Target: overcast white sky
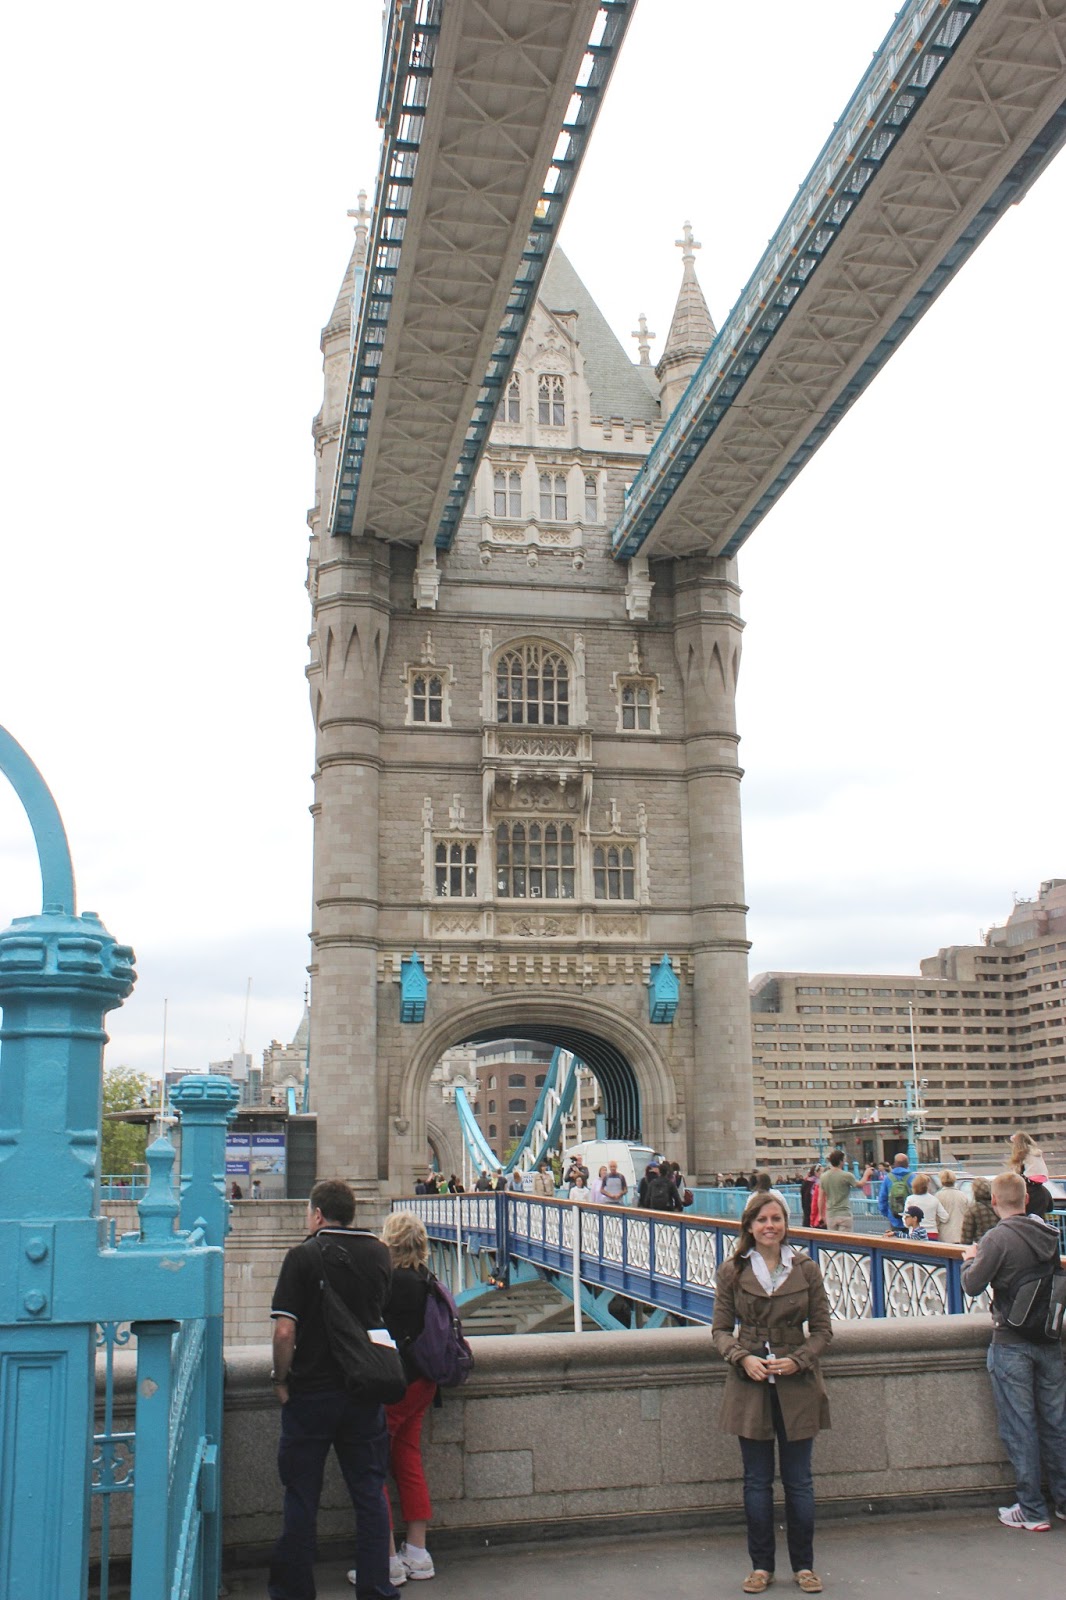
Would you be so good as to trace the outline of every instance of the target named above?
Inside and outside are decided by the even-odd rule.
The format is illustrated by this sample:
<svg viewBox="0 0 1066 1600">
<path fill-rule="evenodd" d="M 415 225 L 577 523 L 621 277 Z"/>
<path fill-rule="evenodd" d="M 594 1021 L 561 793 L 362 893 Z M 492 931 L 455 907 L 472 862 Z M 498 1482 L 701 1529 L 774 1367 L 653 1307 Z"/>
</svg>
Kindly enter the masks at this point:
<svg viewBox="0 0 1066 1600">
<path fill-rule="evenodd" d="M 169 1065 L 194 1067 L 237 1047 L 247 978 L 254 978 L 247 1047 L 291 1036 L 299 1020 L 308 951 L 312 734 L 303 681 L 308 615 L 303 579 L 313 472 L 310 424 L 320 400 L 319 336 L 351 247 L 346 209 L 376 177 L 380 7 L 374 0 L 87 7 L 61 0 L 9 14 L 3 56 L 2 443 L 0 543 L 0 720 L 30 751 L 56 794 L 72 843 L 80 902 L 138 950 L 136 995 L 111 1021 L 111 1060 L 158 1069 L 164 996 L 169 999 Z M 742 551 L 747 630 L 740 703 L 752 968 L 911 970 L 942 943 L 968 942 L 1066 864 L 1062 835 L 1062 381 L 1066 344 L 1057 292 L 1066 226 L 1066 163 L 1060 162 L 1001 225 Z M 674 240 L 689 217 L 703 246 L 696 266 L 714 316 L 721 323 L 896 10 L 878 0 L 765 0 L 757 7 L 642 0 L 569 211 L 562 243 L 625 344 L 640 312 L 665 336 L 681 271 Z M 0 792 L 0 924 L 40 906 L 28 827 L 6 786 Z"/>
</svg>

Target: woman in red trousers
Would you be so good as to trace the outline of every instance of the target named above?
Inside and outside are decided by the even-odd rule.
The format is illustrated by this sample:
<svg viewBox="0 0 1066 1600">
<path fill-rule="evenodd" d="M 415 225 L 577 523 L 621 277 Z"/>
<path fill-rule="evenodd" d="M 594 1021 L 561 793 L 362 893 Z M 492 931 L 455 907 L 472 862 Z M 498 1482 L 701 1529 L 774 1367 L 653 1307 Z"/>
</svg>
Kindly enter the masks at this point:
<svg viewBox="0 0 1066 1600">
<path fill-rule="evenodd" d="M 396 1551 L 394 1539 L 390 1546 L 390 1579 L 396 1587 L 410 1580 L 432 1579 L 435 1574 L 434 1563 L 426 1547 L 426 1531 L 433 1512 L 421 1457 L 421 1433 L 424 1416 L 436 1396 L 437 1385 L 420 1374 L 405 1355 L 408 1384 L 403 1400 L 384 1408 L 390 1440 L 390 1463 L 406 1528 L 406 1539 Z M 383 1311 L 386 1325 L 402 1355 L 422 1331 L 429 1289 L 427 1232 L 421 1220 L 409 1211 L 391 1213 L 386 1219 L 380 1236 L 392 1255 L 393 1273 L 390 1297 Z M 347 1575 L 354 1585 L 356 1575 L 354 1570 Z"/>
</svg>

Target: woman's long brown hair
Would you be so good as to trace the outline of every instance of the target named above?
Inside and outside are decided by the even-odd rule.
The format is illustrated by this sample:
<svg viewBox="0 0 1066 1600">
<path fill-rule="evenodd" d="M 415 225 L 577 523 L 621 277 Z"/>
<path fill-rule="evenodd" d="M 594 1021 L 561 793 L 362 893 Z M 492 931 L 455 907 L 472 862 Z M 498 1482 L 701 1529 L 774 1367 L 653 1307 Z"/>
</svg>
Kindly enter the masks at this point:
<svg viewBox="0 0 1066 1600">
<path fill-rule="evenodd" d="M 785 1225 L 785 1232 L 781 1243 L 787 1242 L 789 1221 L 787 1209 L 778 1197 L 757 1191 L 747 1203 L 742 1214 L 735 1255 L 739 1257 L 744 1255 L 755 1246 L 752 1230 L 752 1225 L 760 1212 L 768 1205 L 776 1205 L 781 1212 Z"/>
</svg>

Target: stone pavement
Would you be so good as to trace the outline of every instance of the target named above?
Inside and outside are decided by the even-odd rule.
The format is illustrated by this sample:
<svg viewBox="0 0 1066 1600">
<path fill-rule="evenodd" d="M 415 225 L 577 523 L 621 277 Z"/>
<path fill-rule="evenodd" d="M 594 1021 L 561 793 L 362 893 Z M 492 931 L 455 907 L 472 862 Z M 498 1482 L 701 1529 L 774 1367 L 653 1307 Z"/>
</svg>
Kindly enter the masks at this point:
<svg viewBox="0 0 1066 1600">
<path fill-rule="evenodd" d="M 1064 1593 L 1066 1524 L 1054 1522 L 1051 1534 L 1031 1535 L 1002 1528 L 991 1509 L 826 1518 L 816 1537 L 816 1564 L 828 1594 L 883 1600 L 1004 1600 L 1015 1595 L 1053 1600 Z M 437 1577 L 430 1586 L 408 1584 L 403 1593 L 414 1600 L 537 1600 L 542 1595 L 577 1600 L 628 1600 L 669 1596 L 669 1600 L 711 1600 L 737 1594 L 749 1569 L 742 1526 L 703 1533 L 686 1528 L 677 1534 L 622 1535 L 609 1539 L 573 1538 L 535 1544 L 458 1547 L 437 1552 Z M 316 1572 L 319 1600 L 354 1600 L 341 1561 L 323 1559 Z M 234 1573 L 227 1581 L 232 1600 L 266 1600 L 265 1571 Z M 775 1593 L 798 1593 L 790 1580 L 782 1530 L 778 1535 L 779 1567 Z M 935 1487 L 942 1489 L 951 1476 L 947 1465 Z"/>
</svg>

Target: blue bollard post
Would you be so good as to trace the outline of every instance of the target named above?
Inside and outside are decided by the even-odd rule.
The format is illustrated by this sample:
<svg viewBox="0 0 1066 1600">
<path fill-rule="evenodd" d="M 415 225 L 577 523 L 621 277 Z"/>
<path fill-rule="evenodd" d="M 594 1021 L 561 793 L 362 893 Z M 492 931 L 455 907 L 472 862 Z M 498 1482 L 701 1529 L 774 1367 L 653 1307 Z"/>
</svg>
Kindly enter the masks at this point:
<svg viewBox="0 0 1066 1600">
<path fill-rule="evenodd" d="M 230 1205 L 225 1196 L 225 1142 L 227 1125 L 235 1118 L 240 1092 L 231 1079 L 218 1075 L 191 1075 L 182 1079 L 171 1093 L 171 1104 L 181 1118 L 181 1145 L 180 1226 L 187 1231 L 202 1225 L 206 1244 L 222 1247 L 229 1228 Z M 224 1302 L 223 1259 L 221 1254 L 211 1267 L 204 1347 L 205 1395 L 205 1433 L 214 1451 L 210 1474 L 205 1476 L 201 1533 L 204 1596 L 220 1593 L 222 1532 L 221 1496 L 224 1384 Z"/>
<path fill-rule="evenodd" d="M 0 1593 L 8 1600 L 37 1600 L 45 1594 L 79 1600 L 86 1595 L 89 1535 L 90 1441 L 93 1430 L 95 1322 L 53 1321 L 56 1296 L 90 1298 L 99 1244 L 99 1135 L 102 1107 L 103 1018 L 130 994 L 135 980 L 132 949 L 116 942 L 93 913 L 76 916 L 73 874 L 61 819 L 40 774 L 10 735 L 0 728 L 0 765 L 27 810 L 43 875 L 42 915 L 19 918 L 0 937 L 0 1293 Z"/>
</svg>

